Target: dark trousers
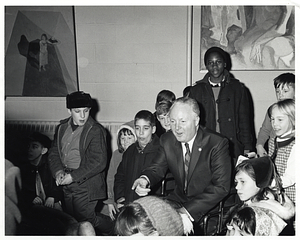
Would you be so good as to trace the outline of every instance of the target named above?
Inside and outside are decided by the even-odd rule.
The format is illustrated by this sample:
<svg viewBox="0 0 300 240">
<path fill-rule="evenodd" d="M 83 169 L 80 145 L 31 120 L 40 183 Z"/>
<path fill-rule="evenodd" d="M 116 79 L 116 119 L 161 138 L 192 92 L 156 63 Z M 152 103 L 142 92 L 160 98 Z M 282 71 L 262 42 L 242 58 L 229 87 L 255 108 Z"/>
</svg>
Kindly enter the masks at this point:
<svg viewBox="0 0 300 240">
<path fill-rule="evenodd" d="M 85 221 L 89 221 L 94 227 L 97 232 L 97 228 L 101 225 L 101 218 L 96 215 L 95 208 L 97 204 L 98 200 L 90 201 L 88 195 L 88 188 L 86 183 L 79 184 L 75 182 L 70 184 L 63 187 L 64 197 L 65 202 L 66 212 L 72 216 L 79 222 Z"/>
</svg>

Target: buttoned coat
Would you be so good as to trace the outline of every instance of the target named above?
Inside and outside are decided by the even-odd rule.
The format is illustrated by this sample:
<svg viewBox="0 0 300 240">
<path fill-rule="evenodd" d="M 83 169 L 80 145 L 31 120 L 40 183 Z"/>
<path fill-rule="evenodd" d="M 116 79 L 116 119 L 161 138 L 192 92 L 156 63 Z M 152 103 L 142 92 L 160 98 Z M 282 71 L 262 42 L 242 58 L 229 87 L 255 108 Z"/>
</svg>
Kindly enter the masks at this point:
<svg viewBox="0 0 300 240">
<path fill-rule="evenodd" d="M 232 78 L 226 68 L 224 71 L 225 80 L 221 84 L 219 95 L 217 100 L 215 100 L 211 85 L 208 80 L 209 78 L 209 73 L 206 74 L 203 79 L 197 82 L 196 85 L 191 88 L 189 97 L 193 98 L 198 102 L 201 113 L 201 125 L 202 125 L 212 130 L 216 131 L 216 121 L 219 121 L 220 131 L 221 134 L 229 139 L 231 156 L 235 158 L 244 153 L 244 150 L 253 150 L 253 139 L 251 119 L 251 112 L 249 94 L 244 85 L 239 80 Z M 218 110 L 218 119 L 216 119 L 216 107 Z"/>
</svg>

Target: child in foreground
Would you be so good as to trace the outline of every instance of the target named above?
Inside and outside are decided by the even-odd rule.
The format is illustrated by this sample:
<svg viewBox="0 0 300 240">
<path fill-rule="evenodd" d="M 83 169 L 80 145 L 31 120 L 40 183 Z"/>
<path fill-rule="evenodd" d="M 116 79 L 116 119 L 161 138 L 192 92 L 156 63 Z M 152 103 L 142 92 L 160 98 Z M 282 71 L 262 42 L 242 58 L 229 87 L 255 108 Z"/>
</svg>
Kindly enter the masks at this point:
<svg viewBox="0 0 300 240">
<path fill-rule="evenodd" d="M 120 236 L 182 236 L 192 231 L 192 223 L 183 217 L 183 215 L 178 212 L 169 203 L 158 197 L 154 196 L 147 196 L 136 200 L 133 202 L 125 206 L 120 213 L 116 221 L 115 230 L 116 234 Z"/>
<path fill-rule="evenodd" d="M 274 165 L 269 157 L 263 157 L 261 158 L 244 160 L 244 161 L 237 165 L 235 172 L 235 178 L 237 194 L 242 202 L 242 204 L 234 207 L 231 211 L 229 223 L 227 225 L 227 236 L 243 236 L 247 235 L 264 236 L 278 236 L 287 225 L 285 221 L 293 217 L 295 213 L 295 209 L 294 205 L 288 197 L 283 193 L 280 180 L 276 173 Z M 272 180 L 274 182 L 271 187 Z"/>
</svg>

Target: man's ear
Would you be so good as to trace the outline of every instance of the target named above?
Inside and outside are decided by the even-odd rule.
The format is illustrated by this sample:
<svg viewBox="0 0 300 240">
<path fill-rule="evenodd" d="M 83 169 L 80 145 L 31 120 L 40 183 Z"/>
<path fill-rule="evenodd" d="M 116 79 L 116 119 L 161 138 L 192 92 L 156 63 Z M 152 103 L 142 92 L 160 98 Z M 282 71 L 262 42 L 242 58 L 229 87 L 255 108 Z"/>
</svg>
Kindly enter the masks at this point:
<svg viewBox="0 0 300 240">
<path fill-rule="evenodd" d="M 197 127 L 200 123 L 200 117 L 198 116 L 196 116 L 195 120 L 195 124 Z"/>
<path fill-rule="evenodd" d="M 153 135 L 156 131 L 156 126 L 153 126 L 152 129 L 152 133 Z"/>
<path fill-rule="evenodd" d="M 47 153 L 48 152 L 48 148 L 45 148 L 45 146 L 42 150 L 41 154 L 43 155 Z"/>
<path fill-rule="evenodd" d="M 71 109 L 68 109 L 68 112 L 71 116 Z"/>
</svg>

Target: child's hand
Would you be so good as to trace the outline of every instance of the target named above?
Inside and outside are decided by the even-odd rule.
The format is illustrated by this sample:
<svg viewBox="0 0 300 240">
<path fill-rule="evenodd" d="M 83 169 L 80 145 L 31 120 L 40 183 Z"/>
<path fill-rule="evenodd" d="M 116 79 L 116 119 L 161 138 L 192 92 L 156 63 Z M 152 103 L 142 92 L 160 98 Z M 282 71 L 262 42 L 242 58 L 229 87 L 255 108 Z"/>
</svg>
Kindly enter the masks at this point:
<svg viewBox="0 0 300 240">
<path fill-rule="evenodd" d="M 125 199 L 126 198 L 122 197 L 118 199 L 117 202 L 117 208 L 119 209 L 123 207 L 124 205 Z"/>
<path fill-rule="evenodd" d="M 117 212 L 119 212 L 119 210 L 115 204 L 115 203 L 113 204 L 108 204 L 108 207 L 109 215 L 112 221 L 116 220 L 115 219 L 115 217 L 114 217 Z"/>
<path fill-rule="evenodd" d="M 257 155 L 260 157 L 262 157 L 267 155 L 267 153 L 263 146 L 261 145 L 257 145 L 256 147 L 257 151 Z"/>
<path fill-rule="evenodd" d="M 33 201 L 32 203 L 35 205 L 42 205 L 43 204 L 43 200 L 38 196 L 36 196 Z"/>
<path fill-rule="evenodd" d="M 56 184 L 57 186 L 61 185 L 62 182 L 65 176 L 65 174 L 61 169 L 60 171 L 56 173 Z"/>
<path fill-rule="evenodd" d="M 64 178 L 60 184 L 63 185 L 67 185 L 72 183 L 73 181 L 71 174 L 65 174 Z"/>
<path fill-rule="evenodd" d="M 52 197 L 48 197 L 45 202 L 45 206 L 48 207 L 53 208 L 54 206 L 54 198 Z"/>
</svg>

